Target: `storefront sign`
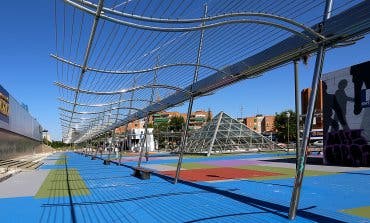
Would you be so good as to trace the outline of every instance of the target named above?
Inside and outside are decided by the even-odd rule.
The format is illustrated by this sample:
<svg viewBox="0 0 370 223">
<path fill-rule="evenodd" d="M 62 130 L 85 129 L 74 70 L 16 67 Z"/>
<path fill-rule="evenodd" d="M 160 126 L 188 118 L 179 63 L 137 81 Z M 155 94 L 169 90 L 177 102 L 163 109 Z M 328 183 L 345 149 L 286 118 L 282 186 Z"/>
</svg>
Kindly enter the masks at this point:
<svg viewBox="0 0 370 223">
<path fill-rule="evenodd" d="M 9 123 L 9 94 L 0 84 L 0 120 L 3 121 L 7 123 Z"/>
</svg>

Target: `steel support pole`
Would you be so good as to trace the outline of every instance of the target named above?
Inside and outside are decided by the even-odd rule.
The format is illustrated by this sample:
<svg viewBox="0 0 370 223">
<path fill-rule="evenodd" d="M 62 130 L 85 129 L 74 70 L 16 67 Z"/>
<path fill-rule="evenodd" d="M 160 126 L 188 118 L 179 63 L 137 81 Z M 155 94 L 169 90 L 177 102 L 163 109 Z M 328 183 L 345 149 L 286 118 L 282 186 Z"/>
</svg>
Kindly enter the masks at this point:
<svg viewBox="0 0 370 223">
<path fill-rule="evenodd" d="M 179 158 L 177 167 L 176 174 L 174 181 L 174 184 L 176 184 L 178 180 L 182 164 L 183 156 L 183 155 L 187 142 L 190 119 L 191 114 L 193 105 L 194 98 L 191 94 L 189 101 L 188 109 L 187 113 L 187 117 L 184 129 L 184 134 L 181 143 L 179 154 Z M 201 29 L 199 45 L 198 46 L 197 59 L 196 66 L 191 87 L 190 92 L 192 92 L 192 88 L 195 82 L 197 82 L 199 70 L 199 67 L 201 55 L 203 45 L 204 37 L 204 29 Z M 202 18 L 206 18 L 208 9 L 206 3 L 204 6 L 204 17 Z M 204 20 L 201 25 L 202 27 L 206 25 Z"/>
<path fill-rule="evenodd" d="M 144 145 L 145 135 L 146 134 L 142 133 L 140 135 L 140 141 L 141 139 L 140 143 L 140 147 L 139 158 L 138 162 L 137 167 L 140 167 L 141 165 L 142 158 L 144 149 L 143 150 Z"/>
<path fill-rule="evenodd" d="M 289 140 L 290 142 L 289 131 L 290 130 L 289 127 L 290 115 L 288 112 L 289 116 L 287 118 L 288 121 L 287 126 L 287 134 L 288 132 L 287 137 L 287 146 L 289 152 L 289 147 L 290 143 Z"/>
<path fill-rule="evenodd" d="M 122 156 L 122 152 L 125 144 L 125 140 L 124 138 L 122 142 L 122 138 L 121 141 L 122 143 L 119 150 L 119 162 L 118 162 L 120 166 L 121 164 Z"/>
<path fill-rule="evenodd" d="M 298 150 L 299 152 L 300 138 L 300 108 L 299 110 L 300 103 L 299 86 L 299 82 L 298 63 L 299 62 L 298 60 L 294 60 L 294 71 L 295 89 L 295 104 L 296 122 L 296 170 L 297 172 L 298 163 L 298 159 L 299 155 Z"/>
<path fill-rule="evenodd" d="M 127 145 L 131 150 L 131 141 L 130 137 L 128 133 L 128 127 L 129 123 L 127 123 L 126 126 L 125 133 L 127 137 Z M 133 100 L 135 91 L 132 91 L 130 99 L 130 105 L 129 107 L 131 108 L 132 107 Z M 136 77 L 134 77 L 133 82 L 133 89 L 136 85 Z M 131 114 L 131 110 L 132 109 L 129 109 L 128 114 L 128 118 Z"/>
<path fill-rule="evenodd" d="M 289 212 L 289 219 L 291 220 L 295 219 L 297 211 L 299 204 L 300 194 L 304 173 L 306 161 L 306 151 L 309 139 L 314 112 L 316 98 L 319 84 L 321 77 L 322 69 L 325 53 L 325 45 L 321 44 L 319 47 L 316 58 L 314 74 L 312 82 L 312 90 L 310 96 L 304 128 L 304 130 L 301 147 L 300 155 L 298 163 L 298 169 L 296 172 L 296 176 L 293 190 L 291 200 Z M 322 28 L 324 28 L 325 22 L 330 16 L 331 11 L 332 7 L 332 0 L 326 0 L 326 4 L 322 24 Z"/>
<path fill-rule="evenodd" d="M 217 134 L 221 120 L 222 120 L 223 112 L 221 112 L 217 122 L 217 126 L 216 127 L 215 132 L 212 138 L 209 149 L 208 150 L 207 156 L 209 157 L 211 154 L 212 148 L 213 150 L 214 143 L 216 139 Z M 230 131 L 230 130 L 231 129 L 227 130 Z"/>
<path fill-rule="evenodd" d="M 100 141 L 95 151 L 95 157 L 94 155 L 93 159 L 96 159 L 98 155 L 98 150 L 100 146 Z M 95 120 L 96 123 L 93 124 L 96 124 L 100 121 L 97 121 L 98 119 Z"/>
<path fill-rule="evenodd" d="M 80 74 L 77 86 L 77 90 L 75 93 L 74 98 L 73 111 L 70 118 L 69 127 L 68 131 L 71 131 L 71 126 L 73 117 L 77 104 L 78 96 L 84 75 L 87 69 L 87 64 L 90 54 L 91 49 L 96 31 L 98 24 L 99 19 L 101 14 L 104 3 L 104 0 L 99 0 L 93 23 L 88 42 L 85 52 L 83 63 Z"/>
<path fill-rule="evenodd" d="M 105 164 L 110 164 L 110 161 L 111 149 L 109 149 L 113 147 L 109 147 L 110 143 L 109 145 L 108 137 L 109 135 L 107 131 L 107 138 L 106 138 L 108 146 L 108 156 L 106 160 L 105 159 Z M 109 125 L 110 121 L 110 117 L 112 114 L 112 106 L 114 105 L 111 105 L 110 108 L 110 112 L 109 116 L 107 120 L 107 126 Z M 113 143 L 113 134 L 112 137 L 111 146 Z"/>
<path fill-rule="evenodd" d="M 149 117 L 149 113 L 146 115 L 144 127 L 145 129 L 144 137 L 145 143 L 145 153 L 146 161 L 148 161 L 149 156 L 148 145 L 148 141 L 147 143 L 148 137 L 148 127 Z M 152 88 L 151 92 L 150 103 L 149 101 L 149 106 L 153 103 L 154 99 L 154 88 Z M 154 69 L 153 85 L 155 85 L 157 80 L 157 69 Z M 139 156 L 138 167 L 140 167 L 142 159 L 143 154 L 143 150 L 142 149 Z M 157 57 L 157 59 L 156 63 L 155 68 L 159 67 L 159 57 Z"/>
<path fill-rule="evenodd" d="M 106 132 L 105 143 L 105 150 L 108 150 L 108 154 L 109 152 L 109 141 L 108 140 L 109 134 L 110 133 Z"/>
<path fill-rule="evenodd" d="M 112 143 L 113 147 L 112 147 L 113 149 L 111 150 L 115 149 L 115 142 L 116 140 L 115 127 L 112 131 Z M 119 110 L 121 109 L 119 109 L 121 106 L 121 101 L 118 105 L 118 107 L 115 119 L 115 123 L 117 123 L 119 114 Z M 122 99 L 122 92 L 119 97 L 119 101 L 123 100 Z"/>
</svg>

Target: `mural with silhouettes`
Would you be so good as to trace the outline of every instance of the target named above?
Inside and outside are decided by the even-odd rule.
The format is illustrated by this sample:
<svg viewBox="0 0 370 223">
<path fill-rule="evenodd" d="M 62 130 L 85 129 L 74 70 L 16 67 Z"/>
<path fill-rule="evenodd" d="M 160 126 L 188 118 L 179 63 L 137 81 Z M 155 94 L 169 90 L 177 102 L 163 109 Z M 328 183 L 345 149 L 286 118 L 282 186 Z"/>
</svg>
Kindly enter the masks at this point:
<svg viewBox="0 0 370 223">
<path fill-rule="evenodd" d="M 364 166 L 370 166 L 370 61 L 359 64 L 323 75 L 322 79 L 323 83 L 323 95 L 324 107 L 323 111 L 324 125 L 324 163 L 331 165 Z"/>
</svg>

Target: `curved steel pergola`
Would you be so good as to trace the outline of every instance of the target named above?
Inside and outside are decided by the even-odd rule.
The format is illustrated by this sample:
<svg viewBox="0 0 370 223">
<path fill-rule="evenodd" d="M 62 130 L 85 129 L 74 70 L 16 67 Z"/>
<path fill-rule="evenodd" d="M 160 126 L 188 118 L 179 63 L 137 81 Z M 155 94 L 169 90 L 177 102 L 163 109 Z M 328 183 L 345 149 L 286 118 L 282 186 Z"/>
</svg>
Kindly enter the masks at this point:
<svg viewBox="0 0 370 223">
<path fill-rule="evenodd" d="M 151 18 L 143 16 L 132 15 L 103 7 L 102 10 L 103 14 L 100 15 L 100 18 L 123 25 L 141 29 L 166 32 L 184 32 L 195 31 L 213 28 L 230 24 L 241 23 L 254 23 L 256 24 L 273 26 L 277 28 L 286 30 L 304 38 L 315 41 L 315 38 L 325 40 L 324 36 L 310 28 L 293 20 L 284 17 L 266 13 L 247 12 L 231 13 L 201 18 L 189 19 L 171 19 Z M 128 18 L 136 19 L 142 21 L 164 23 L 182 24 L 183 23 L 199 23 L 210 22 L 216 20 L 239 17 L 257 17 L 274 19 L 300 28 L 311 34 L 314 38 L 311 38 L 287 26 L 268 21 L 248 19 L 240 19 L 218 22 L 202 26 L 184 27 L 168 27 L 148 26 L 125 21 L 121 19 L 117 19 L 106 15 L 106 12 Z M 94 16 L 99 6 L 87 1 L 76 1 L 82 4 L 78 4 L 74 1 L 66 0 L 67 3 L 76 7 Z M 94 10 L 87 8 L 81 5 L 87 5 L 93 8 Z"/>
<path fill-rule="evenodd" d="M 76 107 L 80 104 L 77 100 L 80 93 L 96 95 L 111 95 L 127 93 L 137 89 L 154 87 L 163 88 L 172 88 L 177 91 L 181 91 L 184 89 L 165 84 L 159 85 L 136 87 L 114 91 L 102 91 L 86 90 L 79 88 L 86 72 L 94 72 L 104 74 L 124 74 L 128 75 L 148 73 L 174 67 L 182 67 L 186 66 L 195 67 L 195 76 L 198 76 L 199 68 L 206 68 L 225 75 L 229 74 L 234 75 L 239 75 L 230 73 L 224 69 L 218 69 L 212 66 L 202 64 L 199 59 L 201 50 L 203 43 L 203 34 L 205 30 L 232 24 L 242 24 L 247 23 L 271 26 L 280 29 L 287 31 L 308 41 L 314 44 L 318 44 L 323 41 L 325 41 L 325 37 L 310 27 L 287 17 L 276 15 L 271 13 L 251 12 L 233 12 L 208 16 L 206 8 L 202 17 L 196 18 L 177 19 L 152 17 L 143 16 L 121 12 L 104 6 L 104 1 L 102 0 L 96 4 L 86 1 L 76 1 L 66 0 L 66 3 L 75 7 L 94 16 L 94 22 L 92 26 L 91 33 L 86 49 L 84 59 L 81 65 L 56 55 L 51 55 L 52 57 L 61 62 L 81 70 L 80 76 L 78 80 L 77 87 L 73 87 L 60 83 L 56 82 L 57 86 L 75 92 L 74 100 L 69 102 L 73 105 L 71 122 L 74 115 Z M 198 47 L 198 56 L 197 63 L 188 63 L 184 62 L 169 64 L 157 65 L 152 68 L 133 70 L 111 70 L 94 68 L 87 66 L 87 63 L 99 20 L 102 19 L 126 26 L 144 30 L 149 30 L 163 32 L 192 32 L 201 31 L 201 40 Z M 139 23 L 142 22 L 155 23 L 161 25 L 144 25 Z M 132 22 L 124 21 L 124 19 L 131 19 L 137 22 Z M 244 19 L 247 17 L 257 18 L 259 19 Z M 166 24 L 175 25 L 170 27 L 165 27 Z M 191 93 L 185 91 L 192 99 Z M 112 15 L 120 17 L 113 19 Z M 190 24 L 190 26 L 184 26 L 184 24 Z M 202 91 L 196 95 L 201 95 Z M 303 30 L 303 33 L 297 29 Z M 111 102 L 102 104 L 111 104 Z M 200 27 L 197 23 L 201 23 Z M 260 19 L 267 19 L 266 21 Z"/>
<path fill-rule="evenodd" d="M 181 166 L 182 154 L 186 144 L 188 126 L 194 98 L 208 94 L 216 90 L 242 80 L 257 77 L 266 71 L 299 59 L 304 56 L 317 52 L 317 58 L 310 105 L 303 135 L 309 133 L 317 84 L 320 77 L 325 49 L 367 33 L 370 29 L 370 1 L 356 1 L 346 2 L 332 9 L 332 0 L 327 0 L 319 3 L 314 0 L 299 0 L 291 2 L 282 1 L 274 2 L 263 0 L 254 5 L 241 0 L 225 1 L 210 1 L 205 7 L 201 1 L 193 1 L 186 5 L 177 0 L 169 2 L 154 0 L 144 3 L 139 1 L 127 2 L 123 10 L 118 10 L 116 4 L 109 0 L 97 0 L 93 2 L 81 0 L 66 0 L 62 3 L 57 1 L 55 8 L 56 53 L 50 55 L 56 60 L 58 81 L 54 83 L 60 89 L 61 121 L 64 140 L 69 143 L 84 142 L 136 120 L 144 118 L 147 127 L 149 115 L 175 106 L 189 100 L 188 117 L 180 152 L 180 156 L 175 183 Z M 299 187 L 295 186 L 290 217 L 294 219 L 299 195 Z M 305 158 L 303 151 L 297 172 L 298 186 L 303 176 Z M 307 136 L 302 143 L 302 152 L 307 146 Z M 168 7 L 159 8 L 163 4 L 168 4 Z M 65 4 L 62 11 L 59 4 Z"/>
</svg>

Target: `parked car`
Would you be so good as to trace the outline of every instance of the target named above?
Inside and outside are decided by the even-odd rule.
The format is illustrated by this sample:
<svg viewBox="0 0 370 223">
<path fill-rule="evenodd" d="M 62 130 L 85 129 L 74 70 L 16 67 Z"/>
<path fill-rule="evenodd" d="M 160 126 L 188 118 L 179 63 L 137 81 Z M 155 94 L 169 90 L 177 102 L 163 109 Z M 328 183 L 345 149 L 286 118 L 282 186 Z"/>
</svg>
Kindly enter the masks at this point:
<svg viewBox="0 0 370 223">
<path fill-rule="evenodd" d="M 314 142 L 311 144 L 316 147 L 323 147 L 323 140 L 319 140 Z"/>
</svg>

